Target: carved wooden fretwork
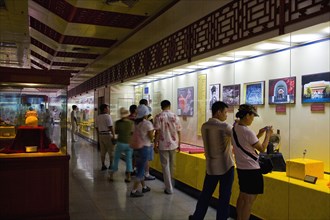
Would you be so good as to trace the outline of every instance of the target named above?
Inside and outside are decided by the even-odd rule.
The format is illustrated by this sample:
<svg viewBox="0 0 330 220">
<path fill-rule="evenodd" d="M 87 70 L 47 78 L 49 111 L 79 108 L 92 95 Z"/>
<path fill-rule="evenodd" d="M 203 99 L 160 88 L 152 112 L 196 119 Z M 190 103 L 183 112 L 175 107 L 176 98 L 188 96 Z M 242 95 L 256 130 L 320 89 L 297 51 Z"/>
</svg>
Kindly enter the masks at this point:
<svg viewBox="0 0 330 220">
<path fill-rule="evenodd" d="M 121 62 L 83 83 L 77 87 L 69 91 L 69 96 L 73 96 L 86 91 L 102 86 L 118 82 L 122 82 L 126 79 L 148 73 L 153 70 L 184 60 L 190 62 L 193 57 L 257 36 L 271 31 L 278 30 L 278 35 L 285 34 L 285 27 L 297 23 L 301 23 L 316 16 L 330 13 L 330 5 L 329 0 L 235 0 L 191 24 Z"/>
</svg>

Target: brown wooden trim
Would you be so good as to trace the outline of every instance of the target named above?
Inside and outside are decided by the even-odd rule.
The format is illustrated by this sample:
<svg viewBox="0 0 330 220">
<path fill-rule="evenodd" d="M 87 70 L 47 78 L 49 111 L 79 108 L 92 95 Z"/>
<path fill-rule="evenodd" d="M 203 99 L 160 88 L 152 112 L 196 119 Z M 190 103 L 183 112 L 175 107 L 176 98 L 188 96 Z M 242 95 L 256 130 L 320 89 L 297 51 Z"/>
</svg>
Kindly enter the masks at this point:
<svg viewBox="0 0 330 220">
<path fill-rule="evenodd" d="M 66 86 L 70 84 L 71 71 L 53 70 L 42 70 L 32 69 L 16 68 L 0 67 L 0 79 L 1 79 L 0 83 L 7 83 L 11 84 L 20 83 L 30 83 L 43 84 L 47 84 L 47 87 L 58 86 Z M 41 85 L 39 86 L 44 86 L 45 85 Z"/>
</svg>

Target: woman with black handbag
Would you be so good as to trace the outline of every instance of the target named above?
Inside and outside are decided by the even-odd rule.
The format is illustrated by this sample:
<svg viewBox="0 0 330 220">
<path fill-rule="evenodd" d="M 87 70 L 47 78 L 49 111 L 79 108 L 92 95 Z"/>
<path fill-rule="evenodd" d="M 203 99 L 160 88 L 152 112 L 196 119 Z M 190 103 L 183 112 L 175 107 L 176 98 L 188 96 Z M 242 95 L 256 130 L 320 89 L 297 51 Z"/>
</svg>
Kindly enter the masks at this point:
<svg viewBox="0 0 330 220">
<path fill-rule="evenodd" d="M 263 178 L 259 163 L 258 162 L 259 154 L 255 151 L 264 152 L 267 148 L 270 136 L 273 132 L 271 126 L 267 126 L 259 130 L 257 135 L 249 127 L 252 123 L 255 116 L 259 117 L 259 116 L 254 106 L 246 104 L 241 104 L 235 116 L 240 119 L 235 124 L 233 128 L 232 141 L 234 148 L 240 191 L 236 206 L 237 216 L 237 220 L 248 220 L 250 216 L 252 206 L 258 194 L 263 194 Z M 264 134 L 266 134 L 263 142 L 258 141 Z"/>
</svg>

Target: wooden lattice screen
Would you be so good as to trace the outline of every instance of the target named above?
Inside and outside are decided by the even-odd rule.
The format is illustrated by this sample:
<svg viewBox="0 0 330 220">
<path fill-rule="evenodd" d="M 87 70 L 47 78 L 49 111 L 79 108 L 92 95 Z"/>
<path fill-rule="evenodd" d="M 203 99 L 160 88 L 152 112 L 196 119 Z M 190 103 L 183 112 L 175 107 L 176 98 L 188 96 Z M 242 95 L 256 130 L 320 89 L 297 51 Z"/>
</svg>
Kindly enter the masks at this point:
<svg viewBox="0 0 330 220">
<path fill-rule="evenodd" d="M 271 31 L 278 30 L 278 35 L 285 34 L 285 27 L 299 22 L 299 23 L 320 15 L 330 13 L 330 5 L 329 0 L 235 0 L 180 30 L 121 62 L 90 79 L 69 91 L 69 97 L 103 86 L 114 83 L 119 82 L 132 77 L 141 75 L 165 66 L 184 60 L 190 62 L 193 57 L 254 37 Z"/>
</svg>

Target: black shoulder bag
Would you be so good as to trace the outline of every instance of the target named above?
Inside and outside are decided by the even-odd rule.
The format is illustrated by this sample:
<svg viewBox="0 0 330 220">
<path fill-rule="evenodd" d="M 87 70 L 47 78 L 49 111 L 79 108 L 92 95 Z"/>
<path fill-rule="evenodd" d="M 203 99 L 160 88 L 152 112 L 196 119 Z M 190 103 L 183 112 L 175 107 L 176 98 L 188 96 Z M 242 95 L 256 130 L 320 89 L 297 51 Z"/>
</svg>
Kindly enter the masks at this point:
<svg viewBox="0 0 330 220">
<path fill-rule="evenodd" d="M 235 133 L 234 127 L 232 128 L 234 139 L 238 147 L 246 154 L 256 161 L 258 161 L 260 166 L 260 171 L 261 169 L 262 174 L 266 174 L 271 172 L 273 169 L 273 164 L 270 158 L 265 155 L 259 155 L 259 159 L 253 155 L 249 152 L 247 151 L 239 144 L 236 132 Z"/>
</svg>

